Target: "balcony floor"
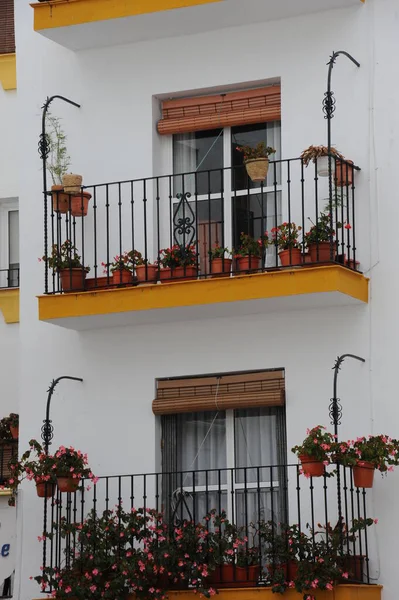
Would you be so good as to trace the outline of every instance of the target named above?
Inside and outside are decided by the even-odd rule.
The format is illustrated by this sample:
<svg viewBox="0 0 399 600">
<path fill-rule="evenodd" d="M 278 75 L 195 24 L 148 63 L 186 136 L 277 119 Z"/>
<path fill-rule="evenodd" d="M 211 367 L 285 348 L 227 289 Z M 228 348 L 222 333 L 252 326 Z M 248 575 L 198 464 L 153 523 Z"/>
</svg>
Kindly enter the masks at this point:
<svg viewBox="0 0 399 600">
<path fill-rule="evenodd" d="M 184 33 L 188 35 L 223 28 L 287 18 L 319 11 L 355 6 L 362 7 L 361 0 L 280 0 L 223 0 L 145 0 L 145 2 L 128 2 L 121 0 L 52 0 L 33 4 L 34 12 L 34 30 L 69 49 L 75 50 L 129 43 L 175 36 Z"/>
<path fill-rule="evenodd" d="M 152 324 L 198 319 L 230 317 L 271 312 L 329 307 L 362 305 L 368 302 L 368 279 L 361 274 L 336 264 L 307 268 L 297 268 L 224 278 L 184 281 L 169 283 L 55 295 L 39 296 L 39 319 L 68 329 L 83 330 L 117 326 Z"/>
</svg>

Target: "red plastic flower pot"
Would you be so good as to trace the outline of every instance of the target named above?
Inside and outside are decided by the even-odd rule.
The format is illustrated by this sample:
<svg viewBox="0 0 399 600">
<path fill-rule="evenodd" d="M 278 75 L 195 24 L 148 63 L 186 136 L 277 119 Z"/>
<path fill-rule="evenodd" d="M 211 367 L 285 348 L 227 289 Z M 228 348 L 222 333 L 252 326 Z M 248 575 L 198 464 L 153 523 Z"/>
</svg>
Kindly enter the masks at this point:
<svg viewBox="0 0 399 600">
<path fill-rule="evenodd" d="M 135 268 L 137 279 L 139 283 L 156 283 L 158 276 L 158 268 L 156 265 L 149 264 L 145 265 L 136 266 Z"/>
<path fill-rule="evenodd" d="M 285 250 L 279 252 L 279 256 L 282 266 L 297 266 L 302 265 L 302 256 L 300 248 L 293 248 Z"/>
<path fill-rule="evenodd" d="M 119 269 L 115 271 L 114 270 L 112 277 L 112 285 L 128 284 L 133 283 L 133 279 L 132 274 L 131 272 L 125 269 Z"/>
<path fill-rule="evenodd" d="M 318 244 L 309 244 L 309 253 L 311 258 L 311 262 L 314 263 L 331 262 L 331 254 L 330 249 L 331 247 L 329 242 L 321 242 Z"/>
<path fill-rule="evenodd" d="M 198 272 L 197 271 L 197 267 L 195 266 L 185 266 L 187 267 L 180 266 L 172 270 L 172 278 L 174 279 L 178 279 L 183 278 L 186 280 L 193 280 L 197 279 Z"/>
<path fill-rule="evenodd" d="M 87 192 L 82 192 L 82 194 L 76 195 L 71 197 L 71 216 L 77 217 L 86 216 L 88 212 L 88 203 L 91 198 L 91 194 Z"/>
<path fill-rule="evenodd" d="M 304 474 L 314 477 L 321 477 L 324 473 L 324 466 L 322 461 L 315 460 L 313 457 L 306 455 L 300 455 L 299 458 L 301 462 L 302 466 L 302 470 Z"/>
<path fill-rule="evenodd" d="M 241 256 L 241 257 L 236 258 L 237 271 L 244 272 L 255 270 L 259 270 L 261 266 L 261 258 L 253 256 Z"/>
<path fill-rule="evenodd" d="M 375 469 L 373 465 L 366 461 L 357 461 L 357 465 L 353 467 L 354 485 L 361 488 L 373 488 L 374 473 Z"/>
<path fill-rule="evenodd" d="M 214 258 L 211 262 L 211 271 L 212 277 L 229 277 L 231 271 L 232 259 L 224 258 L 225 259 L 219 258 Z"/>
<path fill-rule="evenodd" d="M 169 267 L 165 267 L 160 270 L 160 281 L 167 281 L 171 279 L 172 275 L 171 269 Z"/>
<path fill-rule="evenodd" d="M 49 498 L 54 496 L 55 491 L 56 487 L 54 483 L 50 483 L 40 482 L 35 484 L 37 485 L 36 486 L 37 496 L 41 498 Z"/>
<path fill-rule="evenodd" d="M 85 287 L 85 281 L 87 272 L 81 268 L 74 268 L 70 269 L 62 269 L 59 271 L 61 282 L 63 292 L 84 291 Z"/>
<path fill-rule="evenodd" d="M 79 486 L 79 479 L 77 478 L 75 479 L 71 477 L 58 477 L 57 475 L 57 485 L 60 492 L 76 492 Z"/>
</svg>

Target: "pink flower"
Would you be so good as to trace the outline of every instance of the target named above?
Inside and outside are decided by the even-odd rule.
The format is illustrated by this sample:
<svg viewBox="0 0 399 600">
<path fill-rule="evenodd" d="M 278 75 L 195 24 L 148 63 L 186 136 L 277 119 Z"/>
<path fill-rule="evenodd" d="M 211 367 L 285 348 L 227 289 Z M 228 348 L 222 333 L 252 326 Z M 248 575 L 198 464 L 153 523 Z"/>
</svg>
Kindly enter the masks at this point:
<svg viewBox="0 0 399 600">
<path fill-rule="evenodd" d="M 342 576 L 344 579 L 348 579 L 348 574 L 347 572 L 343 572 L 342 575 Z"/>
<path fill-rule="evenodd" d="M 326 589 L 331 591 L 333 588 L 333 587 L 331 583 L 327 583 L 326 585 Z"/>
<path fill-rule="evenodd" d="M 92 574 L 96 576 L 96 574 L 97 576 L 99 572 L 98 569 L 93 569 L 92 572 Z"/>
<path fill-rule="evenodd" d="M 96 585 L 92 585 L 91 587 L 90 585 L 90 591 L 93 593 L 96 591 L 97 587 Z"/>
<path fill-rule="evenodd" d="M 64 591 L 68 594 L 69 593 L 73 590 L 72 589 L 70 586 L 67 586 Z"/>
<path fill-rule="evenodd" d="M 378 518 L 377 518 L 375 519 L 374 520 L 374 524 L 378 524 Z"/>
</svg>

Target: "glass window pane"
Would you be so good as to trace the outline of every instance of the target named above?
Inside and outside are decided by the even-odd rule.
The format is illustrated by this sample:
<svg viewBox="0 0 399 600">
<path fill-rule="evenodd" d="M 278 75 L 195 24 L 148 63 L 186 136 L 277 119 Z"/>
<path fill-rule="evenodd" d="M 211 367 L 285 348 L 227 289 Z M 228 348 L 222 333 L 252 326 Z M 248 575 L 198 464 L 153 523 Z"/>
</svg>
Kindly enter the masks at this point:
<svg viewBox="0 0 399 600">
<path fill-rule="evenodd" d="M 254 147 L 260 142 L 265 142 L 267 146 L 271 146 L 276 150 L 275 154 L 271 155 L 270 160 L 277 161 L 281 159 L 281 124 L 278 120 L 274 122 L 262 123 L 257 124 L 233 127 L 231 131 L 232 146 L 231 149 L 232 154 L 231 158 L 233 170 L 232 177 L 232 188 L 237 190 L 259 188 L 261 184 L 252 182 L 247 175 L 245 167 L 243 163 L 243 154 L 237 150 L 237 146 L 249 146 Z M 276 165 L 272 164 L 269 169 L 269 173 L 265 183 L 266 186 L 273 186 L 276 181 L 278 186 L 281 182 L 280 164 L 276 163 Z"/>
<path fill-rule="evenodd" d="M 173 172 L 178 176 L 174 178 L 174 194 L 185 192 L 189 192 L 193 195 L 197 189 L 197 195 L 203 195 L 217 193 L 221 192 L 223 180 L 220 169 L 223 169 L 223 129 L 218 130 L 213 130 L 180 134 L 173 135 Z M 209 173 L 201 173 L 201 171 L 211 171 L 216 169 L 216 171 Z M 181 175 L 181 174 L 189 173 L 189 175 Z"/>
<path fill-rule="evenodd" d="M 16 211 L 9 211 L 8 215 L 9 235 L 9 264 L 19 264 L 19 211 L 15 210 Z"/>
</svg>

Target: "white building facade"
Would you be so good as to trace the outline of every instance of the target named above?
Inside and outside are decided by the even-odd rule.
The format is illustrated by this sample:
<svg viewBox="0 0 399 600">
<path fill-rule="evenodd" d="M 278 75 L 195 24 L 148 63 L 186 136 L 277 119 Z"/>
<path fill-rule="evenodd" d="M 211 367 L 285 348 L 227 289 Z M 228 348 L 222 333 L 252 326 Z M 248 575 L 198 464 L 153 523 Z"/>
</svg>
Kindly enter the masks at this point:
<svg viewBox="0 0 399 600">
<path fill-rule="evenodd" d="M 1 97 L 9 118 L 1 112 L 2 131 L 14 141 L 15 153 L 5 152 L 1 164 L 0 199 L 19 198 L 19 250 L 22 269 L 19 334 L 2 346 L 5 388 L 19 397 L 21 453 L 31 438 L 40 438 L 49 382 L 64 375 L 82 378 L 84 382 L 60 381 L 52 400 L 53 449 L 64 443 L 87 452 L 94 474 L 104 476 L 205 470 L 250 469 L 248 480 L 205 481 L 204 475 L 177 483 L 192 495 L 195 485 L 200 486 L 197 510 L 211 509 L 209 496 L 221 489 L 229 509 L 244 489 L 248 512 L 260 510 L 256 490 L 262 488 L 265 516 L 273 519 L 285 509 L 294 521 L 298 518 L 296 477 L 272 473 L 270 465 L 297 464 L 290 448 L 304 438 L 306 429 L 322 423 L 332 432 L 330 406 L 335 358 L 347 352 L 364 358 L 364 363 L 346 360 L 338 379 L 342 410 L 340 439 L 383 433 L 396 437 L 398 410 L 395 399 L 397 342 L 396 223 L 397 90 L 393 64 L 398 48 L 396 0 L 335 0 L 286 2 L 258 1 L 147 2 L 153 7 L 112 14 L 101 0 L 75 0 L 73 15 L 68 14 L 69 4 L 55 0 L 30 6 L 26 0 L 15 0 L 18 98 Z M 209 278 L 208 251 L 218 244 L 233 248 L 242 230 L 257 238 L 284 221 L 294 221 L 307 231 L 332 199 L 338 250 L 327 263 L 281 269 L 274 248 L 268 250 L 258 274 Z M 43 103 L 54 94 L 74 101 L 80 108 L 55 98 L 50 111 L 62 121 L 73 172 L 81 173 L 91 197 L 86 217 L 54 212 L 50 195 L 46 196 L 47 216 L 43 212 L 43 177 L 38 149 Z M 162 248 L 189 241 L 197 247 L 201 277 L 197 280 L 109 289 L 101 263 L 134 248 L 154 262 Z M 365 502 L 353 491 L 367 515 L 380 520 L 368 533 L 368 584 L 382 584 L 385 599 L 394 599 L 395 579 L 393 559 L 399 518 L 393 500 L 399 489 L 399 474 L 377 479 Z M 36 539 L 42 534 L 43 505 L 31 484 L 24 482 L 17 499 L 19 542 L 15 595 L 24 600 L 39 597 L 40 589 L 29 577 L 39 574 L 43 552 Z M 329 190 L 328 178 L 317 177 L 314 165 L 303 167 L 298 157 L 309 144 L 327 144 L 327 123 L 322 108 L 330 56 L 341 49 L 355 58 L 360 67 L 340 55 L 331 74 L 336 108 L 331 122 L 332 144 L 361 169 L 354 172 L 354 183 Z M 62 294 L 57 274 L 49 272 L 45 290 L 45 265 L 37 259 L 66 239 L 72 239 L 85 265 L 90 266 L 91 290 Z M 243 179 L 242 160 L 235 147 L 264 141 L 276 150 L 265 185 Z M 172 387 L 176 403 L 185 393 L 194 407 L 199 387 L 208 385 L 214 406 L 177 412 L 160 407 Z M 125 503 L 161 502 L 157 476 L 149 476 L 146 493 L 139 478 L 134 495 L 126 478 L 120 484 Z M 241 379 L 273 381 L 273 390 L 256 405 Z M 324 518 L 325 501 L 320 481 L 314 490 L 315 519 Z M 310 519 L 309 484 L 303 477 L 302 520 Z M 337 516 L 335 482 L 327 481 L 331 521 Z M 225 409 L 220 399 L 239 380 L 238 405 L 229 398 Z M 190 217 L 193 231 L 177 231 L 178 218 Z M 117 480 L 110 480 L 110 503 L 118 500 Z M 105 502 L 104 479 L 98 483 L 99 503 Z M 18 391 L 10 384 L 17 363 Z M 350 506 L 351 492 L 342 491 L 345 505 Z M 86 507 L 89 511 L 93 497 L 86 494 Z M 177 195 L 189 192 L 184 204 Z M 8 337 L 13 325 L 3 325 Z M 196 388 L 191 396 L 183 387 Z M 254 467 L 266 468 L 254 476 Z"/>
</svg>

